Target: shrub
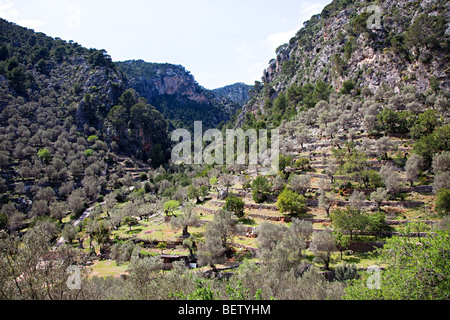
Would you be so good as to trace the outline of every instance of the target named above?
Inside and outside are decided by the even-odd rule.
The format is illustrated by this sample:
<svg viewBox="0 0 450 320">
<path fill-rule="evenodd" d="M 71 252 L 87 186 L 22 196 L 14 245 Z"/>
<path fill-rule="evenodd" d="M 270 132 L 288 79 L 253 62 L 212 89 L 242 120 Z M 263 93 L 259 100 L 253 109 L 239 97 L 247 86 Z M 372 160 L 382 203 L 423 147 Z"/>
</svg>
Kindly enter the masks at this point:
<svg viewBox="0 0 450 320">
<path fill-rule="evenodd" d="M 89 136 L 87 141 L 90 143 L 94 143 L 99 139 L 98 136 L 94 135 L 90 135 L 92 136 Z"/>
<path fill-rule="evenodd" d="M 288 213 L 293 215 L 297 215 L 305 212 L 306 206 L 305 207 L 306 200 L 304 196 L 298 194 L 287 188 L 278 196 L 278 200 L 276 205 L 280 212 L 284 213 Z"/>
<path fill-rule="evenodd" d="M 295 167 L 297 168 L 301 168 L 301 170 L 305 170 L 305 166 L 306 167 L 310 165 L 310 162 L 308 158 L 304 157 L 303 157 L 299 159 L 295 162 Z"/>
<path fill-rule="evenodd" d="M 446 188 L 442 188 L 438 193 L 437 195 L 436 202 L 436 211 L 441 215 L 448 215 L 450 212 L 450 190 Z"/>
<path fill-rule="evenodd" d="M 84 153 L 85 157 L 87 158 L 93 156 L 94 152 L 92 149 L 86 149 Z"/>
<path fill-rule="evenodd" d="M 240 198 L 236 196 L 232 195 L 231 195 L 226 198 L 226 201 L 225 210 L 233 212 L 238 218 L 240 218 L 244 216 L 245 202 Z"/>
<path fill-rule="evenodd" d="M 261 203 L 265 201 L 267 199 L 267 195 L 270 191 L 271 187 L 269 182 L 267 178 L 263 176 L 259 176 L 252 181 L 253 199 L 256 203 Z"/>
<path fill-rule="evenodd" d="M 51 154 L 50 152 L 47 148 L 43 148 L 38 151 L 38 156 L 41 160 L 45 161 L 47 161 L 51 158 Z"/>
<path fill-rule="evenodd" d="M 342 88 L 340 92 L 342 94 L 350 94 L 353 89 L 355 88 L 355 84 L 354 82 L 349 80 L 344 82 Z"/>
</svg>

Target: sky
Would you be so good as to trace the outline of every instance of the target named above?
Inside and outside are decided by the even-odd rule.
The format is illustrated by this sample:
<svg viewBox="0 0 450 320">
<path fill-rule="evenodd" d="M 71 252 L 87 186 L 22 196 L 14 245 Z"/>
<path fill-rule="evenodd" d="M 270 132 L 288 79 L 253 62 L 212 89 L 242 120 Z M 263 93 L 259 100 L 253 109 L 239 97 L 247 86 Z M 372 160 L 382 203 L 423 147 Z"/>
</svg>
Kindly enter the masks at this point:
<svg viewBox="0 0 450 320">
<path fill-rule="evenodd" d="M 289 41 L 311 16 L 320 13 L 331 0 L 185 0 L 127 0 L 79 0 L 75 1 L 57 0 L 0 0 L 0 17 L 17 24 L 67 41 L 72 40 L 87 48 L 105 49 L 115 62 L 133 59 L 140 59 L 150 62 L 180 64 L 192 73 L 199 84 L 208 89 L 214 89 L 238 82 L 242 82 L 253 85 L 256 80 L 260 81 L 264 70 L 270 60 L 276 56 L 275 51 L 277 47 Z"/>
</svg>

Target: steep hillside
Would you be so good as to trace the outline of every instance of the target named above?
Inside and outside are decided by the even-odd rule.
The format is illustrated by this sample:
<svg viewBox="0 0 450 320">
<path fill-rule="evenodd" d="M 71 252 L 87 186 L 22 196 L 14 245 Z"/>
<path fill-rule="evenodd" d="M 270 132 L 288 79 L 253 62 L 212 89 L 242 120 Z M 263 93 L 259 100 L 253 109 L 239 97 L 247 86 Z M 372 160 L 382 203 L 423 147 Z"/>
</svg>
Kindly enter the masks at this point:
<svg viewBox="0 0 450 320">
<path fill-rule="evenodd" d="M 263 88 L 248 103 L 239 117 L 238 124 L 242 125 L 246 114 L 251 113 L 255 115 L 259 112 L 265 114 L 271 108 L 273 100 L 282 92 L 287 93 L 292 86 L 291 96 L 295 95 L 293 91 L 310 83 L 314 85 L 319 82 L 328 86 L 335 92 L 367 89 L 375 94 L 383 85 L 392 88 L 397 94 L 404 86 L 414 86 L 418 92 L 443 91 L 448 92 L 450 88 L 449 73 L 449 24 L 450 15 L 447 1 L 398 1 L 388 0 L 375 2 L 346 0 L 347 1 L 334 1 L 323 10 L 321 14 L 312 17 L 288 44 L 278 47 L 276 58 L 271 60 L 269 66 L 263 73 Z M 305 95 L 293 100 L 293 108 L 314 106 L 321 97 L 309 95 L 308 88 L 304 88 Z M 367 22 L 374 12 L 368 12 L 369 5 L 376 5 L 380 12 L 381 29 L 369 28 Z"/>
<path fill-rule="evenodd" d="M 43 111 L 55 113 L 58 109 L 57 118 L 69 125 L 75 125 L 78 131 L 91 128 L 97 130 L 109 147 L 114 140 L 118 146 L 117 150 L 128 155 L 135 155 L 141 158 L 148 158 L 150 149 L 160 143 L 164 149 L 168 147 L 168 142 L 166 125 L 160 114 L 134 93 L 132 99 L 128 101 L 123 117 L 131 117 L 139 121 L 128 121 L 119 128 L 115 117 L 119 104 L 124 105 L 122 96 L 128 88 L 126 78 L 111 60 L 104 50 L 86 49 L 75 43 L 51 38 L 46 36 L 1 20 L 0 92 L 2 113 L 12 107 L 26 105 L 28 113 L 23 115 L 33 124 L 40 115 L 37 111 L 41 107 Z M 136 113 L 148 113 L 147 123 L 139 123 L 142 118 Z M 142 107 L 139 112 L 136 106 L 133 110 L 134 104 Z"/>
<path fill-rule="evenodd" d="M 129 80 L 130 86 L 136 90 L 139 94 L 147 99 L 158 110 L 162 113 L 164 117 L 170 120 L 170 126 L 169 130 L 175 128 L 186 128 L 192 130 L 194 121 L 203 121 L 203 128 L 215 128 L 222 122 L 228 121 L 232 115 L 236 112 L 240 105 L 231 99 L 216 96 L 214 92 L 201 87 L 195 80 L 193 76 L 183 67 L 178 65 L 168 64 L 149 63 L 142 60 L 131 60 L 133 61 L 118 62 L 117 64 L 124 72 Z"/>
<path fill-rule="evenodd" d="M 120 165 L 118 155 L 132 158 L 158 166 L 165 163 L 169 146 L 166 122 L 159 113 L 134 91 L 128 88 L 126 78 L 103 50 L 87 49 L 75 43 L 51 38 L 0 19 L 0 184 L 1 226 L 13 232 L 20 229 L 24 224 L 49 215 L 56 219 L 61 219 L 69 212 L 75 215 L 80 213 L 90 201 L 96 200 L 109 189 L 123 185 L 120 179 L 126 176 Z"/>
</svg>

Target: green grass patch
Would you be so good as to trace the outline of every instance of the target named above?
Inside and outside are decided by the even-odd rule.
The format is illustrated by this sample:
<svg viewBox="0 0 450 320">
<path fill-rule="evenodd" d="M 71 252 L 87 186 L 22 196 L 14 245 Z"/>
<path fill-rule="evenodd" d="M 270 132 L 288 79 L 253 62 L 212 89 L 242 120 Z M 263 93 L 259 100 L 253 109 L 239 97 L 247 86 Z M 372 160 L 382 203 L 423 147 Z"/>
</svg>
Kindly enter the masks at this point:
<svg viewBox="0 0 450 320">
<path fill-rule="evenodd" d="M 92 267 L 91 268 L 91 276 L 105 277 L 112 276 L 119 276 L 123 274 L 127 274 L 128 266 L 129 268 L 129 263 L 124 263 L 120 265 L 117 265 L 116 261 L 112 260 L 107 260 L 103 261 L 96 261 Z"/>
</svg>

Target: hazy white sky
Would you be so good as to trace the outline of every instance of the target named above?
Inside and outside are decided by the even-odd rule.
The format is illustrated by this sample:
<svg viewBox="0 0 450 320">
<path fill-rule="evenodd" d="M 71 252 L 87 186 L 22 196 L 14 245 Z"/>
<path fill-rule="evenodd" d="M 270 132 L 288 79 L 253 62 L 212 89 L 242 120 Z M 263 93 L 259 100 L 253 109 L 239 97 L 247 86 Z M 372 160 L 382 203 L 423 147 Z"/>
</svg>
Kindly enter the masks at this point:
<svg viewBox="0 0 450 320">
<path fill-rule="evenodd" d="M 75 1 L 55 0 L 0 0 L 0 17 L 51 36 L 74 41 L 88 48 L 106 49 L 114 61 L 121 61 L 131 59 L 141 59 L 150 62 L 181 64 L 194 75 L 199 84 L 209 89 L 213 89 L 238 82 L 253 84 L 255 80 L 259 80 L 270 59 L 275 58 L 275 49 L 280 45 L 289 41 L 311 16 L 320 12 L 332 0 L 188 0 L 146 0 L 108 0 L 79 0 Z"/>
</svg>

